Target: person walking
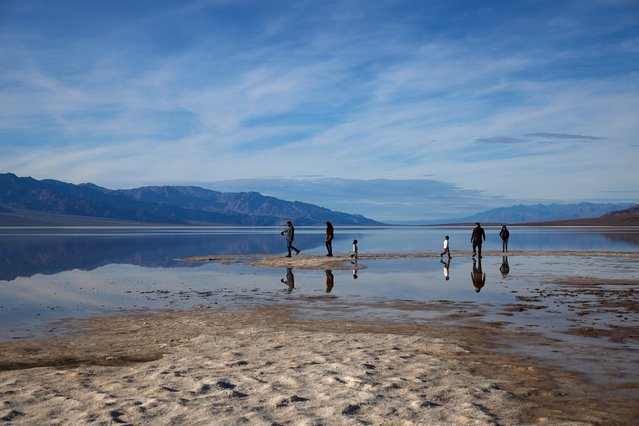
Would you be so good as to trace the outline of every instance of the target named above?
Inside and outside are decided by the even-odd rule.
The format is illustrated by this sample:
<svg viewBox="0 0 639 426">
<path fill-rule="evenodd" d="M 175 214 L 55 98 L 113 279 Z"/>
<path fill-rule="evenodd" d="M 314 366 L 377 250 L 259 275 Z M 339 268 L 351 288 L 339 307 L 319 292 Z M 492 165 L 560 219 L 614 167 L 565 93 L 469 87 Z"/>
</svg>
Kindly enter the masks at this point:
<svg viewBox="0 0 639 426">
<path fill-rule="evenodd" d="M 440 255 L 440 257 L 443 257 L 444 253 L 448 255 L 448 259 L 450 259 L 452 258 L 450 253 L 449 244 L 449 236 L 445 236 L 443 243 L 443 251 Z"/>
<path fill-rule="evenodd" d="M 291 249 L 295 250 L 296 251 L 296 255 L 300 253 L 300 250 L 294 247 L 292 244 L 294 240 L 294 227 L 291 221 L 287 221 L 288 229 L 284 231 L 281 232 L 281 236 L 282 235 L 286 234 L 287 245 L 288 253 L 286 257 L 291 257 Z"/>
<path fill-rule="evenodd" d="M 473 258 L 478 254 L 479 258 L 482 258 L 481 252 L 482 248 L 482 244 L 485 240 L 485 234 L 484 230 L 479 223 L 475 223 L 473 231 L 471 235 L 471 239 L 473 250 Z"/>
<path fill-rule="evenodd" d="M 333 256 L 332 249 L 332 242 L 334 235 L 334 230 L 333 226 L 330 221 L 326 221 L 326 232 L 325 245 L 327 249 L 327 255 L 325 256 L 331 257 Z"/>
<path fill-rule="evenodd" d="M 507 252 L 508 250 L 509 231 L 506 226 L 507 225 L 503 225 L 499 234 L 499 235 L 502 240 L 502 252 Z"/>
<path fill-rule="evenodd" d="M 354 239 L 356 240 L 353 240 L 353 247 L 352 251 L 353 251 L 350 257 L 355 260 L 355 262 L 357 261 L 358 257 L 358 240 Z"/>
</svg>

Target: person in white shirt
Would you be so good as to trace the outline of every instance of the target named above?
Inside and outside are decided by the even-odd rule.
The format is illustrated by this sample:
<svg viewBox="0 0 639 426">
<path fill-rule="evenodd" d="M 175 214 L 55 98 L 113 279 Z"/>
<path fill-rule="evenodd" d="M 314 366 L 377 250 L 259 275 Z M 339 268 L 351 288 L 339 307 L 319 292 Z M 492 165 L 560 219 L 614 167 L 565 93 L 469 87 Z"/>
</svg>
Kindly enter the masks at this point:
<svg viewBox="0 0 639 426">
<path fill-rule="evenodd" d="M 450 253 L 449 244 L 449 236 L 445 236 L 443 243 L 443 250 L 444 250 L 440 255 L 440 257 L 443 257 L 444 254 L 447 254 L 449 259 L 451 259 L 452 258 Z"/>
<path fill-rule="evenodd" d="M 358 242 L 355 238 L 355 240 L 353 240 L 353 252 L 350 256 L 352 260 L 351 263 L 357 265 L 358 255 Z"/>
</svg>

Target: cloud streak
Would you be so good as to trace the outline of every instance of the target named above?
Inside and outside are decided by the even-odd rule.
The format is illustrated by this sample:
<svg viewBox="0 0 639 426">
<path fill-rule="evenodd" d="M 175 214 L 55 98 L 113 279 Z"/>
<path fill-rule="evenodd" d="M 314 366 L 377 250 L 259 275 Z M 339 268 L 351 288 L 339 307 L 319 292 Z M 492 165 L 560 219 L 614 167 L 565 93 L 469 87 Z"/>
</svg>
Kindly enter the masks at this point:
<svg viewBox="0 0 639 426">
<path fill-rule="evenodd" d="M 73 2 L 63 6 L 35 1 L 28 7 L 10 7 L 0 28 L 0 97 L 0 169 L 41 178 L 50 177 L 76 182 L 91 181 L 108 187 L 282 176 L 320 175 L 363 180 L 410 180 L 426 174 L 441 182 L 498 199 L 593 199 L 639 186 L 628 151 L 639 133 L 635 112 L 639 109 L 638 51 L 631 46 L 637 38 L 636 11 L 624 3 L 516 2 L 512 8 L 480 7 L 472 2 L 447 2 L 424 7 L 422 2 L 287 2 L 282 3 L 205 1 L 185 5 L 158 0 L 151 9 L 140 2 L 128 11 Z M 592 170 L 614 170 L 592 177 Z M 596 181 L 584 187 L 584 179 Z M 551 166 L 561 160 L 562 168 Z"/>
<path fill-rule="evenodd" d="M 576 135 L 556 133 L 531 133 L 523 136 L 533 137 L 537 137 L 549 139 L 570 140 L 593 141 L 598 141 L 605 140 L 605 137 L 600 137 L 580 135 Z"/>
</svg>

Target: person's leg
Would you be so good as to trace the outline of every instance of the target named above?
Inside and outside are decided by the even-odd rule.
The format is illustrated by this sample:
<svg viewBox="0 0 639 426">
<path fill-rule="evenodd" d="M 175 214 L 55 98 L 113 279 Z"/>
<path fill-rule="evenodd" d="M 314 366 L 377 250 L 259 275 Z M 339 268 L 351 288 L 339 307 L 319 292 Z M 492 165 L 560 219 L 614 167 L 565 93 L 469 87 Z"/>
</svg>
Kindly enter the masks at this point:
<svg viewBox="0 0 639 426">
<path fill-rule="evenodd" d="M 477 247 L 478 244 L 475 242 L 474 241 L 472 245 L 473 249 L 473 256 L 475 256 L 476 255 Z"/>
<path fill-rule="evenodd" d="M 287 242 L 287 246 L 288 252 L 287 257 L 291 257 L 291 248 L 293 248 L 291 242 Z"/>
<path fill-rule="evenodd" d="M 478 256 L 481 260 L 482 256 L 482 245 L 480 242 L 477 247 L 478 252 Z"/>
</svg>

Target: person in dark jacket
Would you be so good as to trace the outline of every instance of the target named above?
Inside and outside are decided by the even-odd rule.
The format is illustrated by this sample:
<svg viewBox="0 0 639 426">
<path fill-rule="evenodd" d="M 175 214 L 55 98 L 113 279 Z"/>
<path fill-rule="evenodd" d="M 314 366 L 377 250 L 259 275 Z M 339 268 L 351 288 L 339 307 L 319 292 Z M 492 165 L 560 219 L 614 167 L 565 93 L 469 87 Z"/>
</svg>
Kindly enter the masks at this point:
<svg viewBox="0 0 639 426">
<path fill-rule="evenodd" d="M 326 234 L 325 243 L 327 250 L 327 254 L 328 258 L 333 256 L 332 249 L 332 242 L 334 234 L 334 230 L 333 225 L 328 220 L 326 223 Z"/>
<path fill-rule="evenodd" d="M 506 226 L 507 225 L 503 225 L 499 234 L 499 235 L 502 240 L 502 252 L 507 252 L 508 250 L 509 231 Z"/>
<path fill-rule="evenodd" d="M 471 238 L 472 245 L 473 249 L 473 258 L 478 254 L 479 258 L 482 258 L 481 252 L 482 248 L 482 244 L 485 240 L 485 234 L 484 230 L 479 223 L 475 223 L 475 226 L 472 233 Z"/>
<path fill-rule="evenodd" d="M 284 231 L 281 232 L 281 236 L 282 235 L 286 234 L 287 245 L 288 253 L 286 257 L 291 257 L 291 249 L 295 250 L 297 255 L 298 254 L 300 253 L 300 250 L 296 248 L 291 244 L 294 240 L 294 227 L 291 221 L 287 221 L 288 229 Z"/>
</svg>

